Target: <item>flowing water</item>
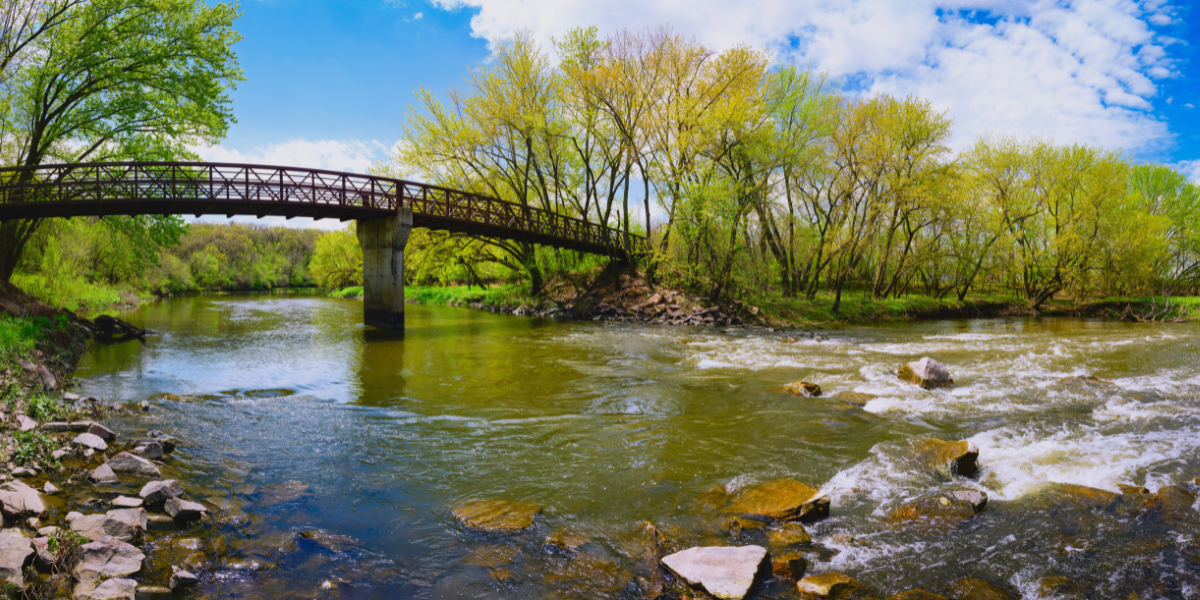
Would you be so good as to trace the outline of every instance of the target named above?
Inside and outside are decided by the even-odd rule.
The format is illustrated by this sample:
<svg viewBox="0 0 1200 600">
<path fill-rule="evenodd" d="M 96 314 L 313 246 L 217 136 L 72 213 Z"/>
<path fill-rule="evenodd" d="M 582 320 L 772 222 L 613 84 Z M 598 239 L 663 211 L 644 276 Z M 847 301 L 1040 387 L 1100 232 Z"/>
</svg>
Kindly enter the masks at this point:
<svg viewBox="0 0 1200 600">
<path fill-rule="evenodd" d="M 809 525 L 811 572 L 841 570 L 879 598 L 915 586 L 940 592 L 961 576 L 979 576 L 1027 598 L 1057 597 L 1041 589 L 1043 577 L 1059 577 L 1080 598 L 1195 598 L 1200 596 L 1200 531 L 1177 518 L 1132 517 L 1110 507 L 1055 501 L 1044 492 L 1046 482 L 1073 483 L 1115 492 L 1119 483 L 1162 487 L 1200 477 L 1200 325 L 1153 325 L 1057 319 L 963 320 L 829 330 L 816 337 L 791 332 L 554 322 L 457 308 L 410 306 L 403 337 L 363 328 L 360 302 L 304 295 L 190 296 L 150 304 L 120 316 L 159 333 L 145 342 L 94 347 L 75 373 L 82 392 L 118 402 L 150 401 L 150 412 L 129 414 L 113 423 L 130 434 L 159 428 L 181 440 L 163 471 L 215 508 L 213 524 L 149 536 L 150 575 L 198 548 L 203 571 L 199 596 L 258 598 L 641 598 L 638 577 L 647 577 L 641 522 L 651 521 L 681 546 L 768 543 L 762 531 L 725 532 L 717 518 L 697 512 L 694 501 L 718 484 L 732 491 L 758 481 L 790 476 L 821 489 L 832 498 L 831 518 Z M 952 527 L 897 526 L 888 512 L 921 495 L 962 488 L 986 490 L 991 500 L 982 514 Z M 544 508 L 531 529 L 508 536 L 467 531 L 449 514 L 450 503 L 478 498 L 540 503 Z M 905 460 L 913 441 L 925 437 L 972 440 L 981 448 L 979 476 L 947 482 Z M 958 385 L 931 393 L 896 380 L 895 367 L 928 354 L 949 366 Z M 876 395 L 863 409 L 831 398 L 789 397 L 779 387 L 800 378 L 820 384 L 828 397 L 845 390 Z M 548 536 L 565 530 L 588 541 L 573 553 L 544 545 Z M 755 598 L 794 597 L 794 585 L 777 579 L 756 588 Z"/>
</svg>

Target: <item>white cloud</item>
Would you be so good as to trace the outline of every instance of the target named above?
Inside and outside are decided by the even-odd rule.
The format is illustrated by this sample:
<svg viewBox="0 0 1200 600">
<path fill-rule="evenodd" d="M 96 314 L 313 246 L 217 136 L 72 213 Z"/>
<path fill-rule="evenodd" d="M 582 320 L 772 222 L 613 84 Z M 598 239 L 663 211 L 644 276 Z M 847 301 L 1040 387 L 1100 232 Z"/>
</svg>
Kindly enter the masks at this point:
<svg viewBox="0 0 1200 600">
<path fill-rule="evenodd" d="M 377 141 L 341 141 L 329 140 L 313 141 L 298 139 L 245 151 L 220 146 L 196 147 L 191 149 L 207 162 L 226 162 L 300 167 L 364 173 L 377 161 L 387 157 L 389 146 Z"/>
<path fill-rule="evenodd" d="M 1165 49 L 1174 41 L 1159 36 L 1152 26 L 1170 22 L 1169 9 L 1158 2 L 1137 3 L 1131 0 L 747 0 L 613 0 L 601 3 L 588 0 L 433 0 L 434 5 L 446 10 L 469 8 L 479 11 L 471 20 L 473 35 L 495 41 L 528 29 L 549 49 L 550 40 L 577 26 L 598 25 L 602 32 L 668 25 L 717 49 L 743 43 L 771 49 L 782 58 L 809 64 L 872 92 L 911 93 L 928 98 L 955 119 L 958 146 L 985 132 L 1049 137 L 1061 142 L 1084 142 L 1151 152 L 1169 143 L 1172 137 L 1165 123 L 1152 115 L 1150 101 L 1157 92 L 1156 80 L 1174 75 L 1174 65 Z"/>
<path fill-rule="evenodd" d="M 1177 168 L 1185 174 L 1195 183 L 1200 184 L 1200 159 L 1197 160 L 1183 161 L 1178 164 Z"/>
</svg>

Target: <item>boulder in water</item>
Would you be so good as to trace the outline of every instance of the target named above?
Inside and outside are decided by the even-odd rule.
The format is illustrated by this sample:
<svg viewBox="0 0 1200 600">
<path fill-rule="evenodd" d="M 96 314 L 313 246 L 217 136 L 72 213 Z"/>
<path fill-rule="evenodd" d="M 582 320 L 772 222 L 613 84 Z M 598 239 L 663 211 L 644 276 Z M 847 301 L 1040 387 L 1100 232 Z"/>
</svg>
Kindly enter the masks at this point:
<svg viewBox="0 0 1200 600">
<path fill-rule="evenodd" d="M 197 576 L 176 566 L 172 566 L 172 574 L 169 581 L 168 586 L 171 590 L 176 590 L 192 586 L 198 583 L 199 579 Z"/>
<path fill-rule="evenodd" d="M 85 586 L 81 583 L 76 586 L 74 595 L 76 600 L 136 600 L 140 595 L 138 586 L 135 580 L 123 578 L 108 579 L 93 587 Z"/>
<path fill-rule="evenodd" d="M 933 438 L 926 438 L 916 442 L 914 448 L 916 457 L 919 462 L 933 469 L 940 475 L 950 480 L 956 475 L 966 477 L 972 477 L 978 470 L 977 460 L 979 453 L 978 447 L 972 442 L 968 440 L 949 442 Z"/>
<path fill-rule="evenodd" d="M 776 556 L 772 555 L 772 572 L 775 576 L 796 581 L 802 579 L 807 571 L 809 564 L 808 560 L 801 552 L 787 552 Z"/>
<path fill-rule="evenodd" d="M 710 594 L 720 599 L 741 599 L 747 595 L 760 575 L 765 575 L 770 564 L 768 550 L 759 546 L 750 545 L 739 547 L 695 547 L 664 557 L 661 562 L 675 574 L 693 586 L 701 587 Z"/>
<path fill-rule="evenodd" d="M 1019 499 L 1019 503 L 1030 509 L 1041 510 L 1067 508 L 1075 510 L 1100 509 L 1108 507 L 1118 498 L 1118 494 L 1107 491 L 1080 485 L 1052 482 L 1040 486 L 1030 493 Z"/>
<path fill-rule="evenodd" d="M 164 480 L 162 481 L 152 481 L 144 485 L 139 494 L 148 506 L 153 506 L 161 504 L 172 498 L 177 498 L 183 495 L 184 490 L 180 484 L 175 480 Z"/>
<path fill-rule="evenodd" d="M 177 498 L 170 498 L 165 502 L 164 507 L 165 512 L 177 522 L 185 522 L 198 520 L 204 516 L 207 512 L 207 508 L 198 503 L 184 500 Z"/>
<path fill-rule="evenodd" d="M 875 395 L 851 391 L 844 391 L 837 394 L 834 399 L 859 407 L 865 406 L 868 402 L 876 397 Z"/>
<path fill-rule="evenodd" d="M 802 381 L 797 381 L 784 386 L 785 391 L 794 396 L 809 397 L 817 397 L 821 396 L 822 391 L 819 385 L 810 382 Z"/>
<path fill-rule="evenodd" d="M 898 375 L 901 380 L 917 385 L 927 390 L 943 387 L 953 386 L 954 382 L 946 366 L 932 358 L 926 357 L 918 361 L 905 364 L 899 368 Z"/>
<path fill-rule="evenodd" d="M 949 600 L 944 596 L 921 589 L 911 589 L 906 591 L 890 596 L 885 600 Z"/>
<path fill-rule="evenodd" d="M 90 592 L 104 579 L 117 578 L 138 573 L 146 556 L 134 546 L 112 537 L 104 537 L 99 540 L 80 546 L 78 550 L 78 560 L 73 572 L 78 584 L 76 588 L 77 595 L 80 591 Z"/>
<path fill-rule="evenodd" d="M 947 492 L 948 496 L 967 502 L 973 507 L 976 512 L 982 511 L 987 506 L 988 497 L 986 493 L 978 490 L 956 490 Z"/>
<path fill-rule="evenodd" d="M 974 505 L 949 494 L 942 494 L 921 498 L 907 503 L 892 511 L 889 516 L 890 520 L 896 524 L 902 524 L 916 522 L 937 523 L 954 526 L 974 516 L 977 512 Z"/>
<path fill-rule="evenodd" d="M 104 451 L 108 449 L 107 443 L 101 438 L 94 434 L 85 432 L 80 434 L 73 439 L 73 442 L 88 448 L 99 451 Z"/>
<path fill-rule="evenodd" d="M 94 482 L 101 483 L 110 483 L 117 482 L 118 479 L 114 472 L 108 464 L 102 464 L 91 472 L 90 477 Z"/>
<path fill-rule="evenodd" d="M 117 435 L 114 431 L 98 423 L 93 422 L 89 426 L 87 432 L 100 438 L 107 442 L 111 442 L 116 439 Z"/>
<path fill-rule="evenodd" d="M 965 578 L 952 583 L 948 589 L 949 597 L 953 600 L 1012 600 L 1009 594 L 982 579 L 974 578 Z"/>
<path fill-rule="evenodd" d="M 503 533 L 516 532 L 527 528 L 533 524 L 534 518 L 541 510 L 541 506 L 533 503 L 521 503 L 498 500 L 470 500 L 451 506 L 451 513 L 468 528 L 485 531 Z"/>
<path fill-rule="evenodd" d="M 798 590 L 803 594 L 820 598 L 830 598 L 846 590 L 854 588 L 857 584 L 854 579 L 844 574 L 836 572 L 829 572 L 802 578 L 797 584 Z"/>
<path fill-rule="evenodd" d="M 806 530 L 802 524 L 794 522 L 782 523 L 778 528 L 771 529 L 766 532 L 769 540 L 773 545 L 780 546 L 786 546 L 807 543 L 812 541 L 812 537 Z"/>
<path fill-rule="evenodd" d="M 47 510 L 45 504 L 37 490 L 18 480 L 14 480 L 0 486 L 0 509 L 6 517 L 19 517 L 42 516 Z"/>
<path fill-rule="evenodd" d="M 1146 487 L 1142 486 L 1123 484 L 1118 484 L 1118 488 L 1122 494 L 1150 494 L 1149 490 Z"/>
<path fill-rule="evenodd" d="M 827 517 L 829 513 L 830 499 L 817 490 L 791 478 L 783 478 L 753 485 L 737 493 L 729 504 L 722 509 L 722 513 L 739 515 L 758 520 L 783 521 L 799 520 L 808 522 Z"/>
<path fill-rule="evenodd" d="M 145 459 L 126 452 L 121 452 L 105 463 L 114 473 L 126 473 L 141 477 L 149 478 L 161 476 L 161 473 L 157 467 Z"/>
</svg>

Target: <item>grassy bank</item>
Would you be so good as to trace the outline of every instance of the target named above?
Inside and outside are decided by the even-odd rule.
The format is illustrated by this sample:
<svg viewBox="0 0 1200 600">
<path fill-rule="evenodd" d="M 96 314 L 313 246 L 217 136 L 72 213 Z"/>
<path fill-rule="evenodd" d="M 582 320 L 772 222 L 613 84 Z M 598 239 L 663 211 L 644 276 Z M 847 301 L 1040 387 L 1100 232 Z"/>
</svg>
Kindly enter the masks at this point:
<svg viewBox="0 0 1200 600">
<path fill-rule="evenodd" d="M 901 298 L 876 299 L 856 294 L 843 294 L 839 311 L 835 313 L 833 307 L 835 300 L 833 294 L 821 294 L 812 299 L 798 298 L 784 298 L 780 296 L 754 298 L 749 303 L 758 307 L 769 320 L 783 324 L 798 324 L 815 325 L 905 321 L 922 319 L 996 315 L 1023 304 L 1017 299 L 998 296 L 985 296 L 969 297 L 963 301 L 952 298 L 939 299 L 927 296 L 913 296 Z"/>
<path fill-rule="evenodd" d="M 48 305 L 91 316 L 116 309 L 134 306 L 153 297 L 149 292 L 140 292 L 123 287 L 88 281 L 82 278 L 62 280 L 52 280 L 40 274 L 15 273 L 11 282 L 20 289 L 34 298 Z"/>
</svg>

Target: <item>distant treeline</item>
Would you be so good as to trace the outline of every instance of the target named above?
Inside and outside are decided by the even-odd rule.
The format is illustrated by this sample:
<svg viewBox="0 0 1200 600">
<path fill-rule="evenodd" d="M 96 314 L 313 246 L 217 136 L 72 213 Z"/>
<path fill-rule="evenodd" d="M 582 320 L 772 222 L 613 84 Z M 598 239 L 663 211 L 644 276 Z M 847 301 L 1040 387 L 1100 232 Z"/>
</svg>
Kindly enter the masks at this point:
<svg viewBox="0 0 1200 600">
<path fill-rule="evenodd" d="M 176 232 L 178 243 L 160 246 L 142 238 L 139 228 L 128 226 L 124 217 L 99 219 L 95 218 L 57 219 L 38 233 L 29 243 L 18 269 L 29 286 L 43 288 L 44 295 L 70 296 L 70 289 L 83 284 L 110 285 L 134 291 L 161 293 L 226 290 L 262 290 L 284 287 L 315 286 L 308 268 L 318 239 L 327 233 L 321 230 L 234 224 L 194 224 L 183 226 Z"/>
</svg>

